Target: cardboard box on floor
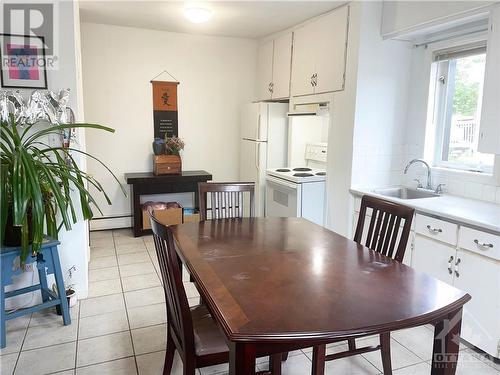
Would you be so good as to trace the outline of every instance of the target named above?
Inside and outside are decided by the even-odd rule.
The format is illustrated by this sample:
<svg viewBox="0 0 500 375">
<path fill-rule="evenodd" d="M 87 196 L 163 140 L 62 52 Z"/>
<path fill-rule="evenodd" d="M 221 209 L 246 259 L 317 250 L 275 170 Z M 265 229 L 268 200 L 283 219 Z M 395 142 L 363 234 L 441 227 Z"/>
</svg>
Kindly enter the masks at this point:
<svg viewBox="0 0 500 375">
<path fill-rule="evenodd" d="M 200 220 L 200 215 L 199 213 L 195 213 L 193 214 L 188 214 L 184 215 L 184 223 L 195 222 L 199 222 Z"/>
<path fill-rule="evenodd" d="M 181 207 L 179 208 L 172 208 L 160 210 L 154 210 L 154 217 L 161 223 L 165 225 L 175 225 L 183 223 L 183 208 Z M 151 229 L 149 217 L 147 210 L 143 210 L 143 229 Z"/>
</svg>

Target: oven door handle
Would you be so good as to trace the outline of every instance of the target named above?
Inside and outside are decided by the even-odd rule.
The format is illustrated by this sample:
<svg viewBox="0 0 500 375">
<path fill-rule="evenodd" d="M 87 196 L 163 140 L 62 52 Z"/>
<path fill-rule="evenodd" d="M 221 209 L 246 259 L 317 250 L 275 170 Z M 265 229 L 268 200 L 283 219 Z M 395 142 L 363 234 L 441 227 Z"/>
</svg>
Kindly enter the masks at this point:
<svg viewBox="0 0 500 375">
<path fill-rule="evenodd" d="M 299 185 L 292 182 L 287 181 L 283 179 L 277 178 L 273 176 L 267 175 L 266 180 L 274 184 L 279 186 L 283 186 L 293 190 L 297 190 Z"/>
</svg>

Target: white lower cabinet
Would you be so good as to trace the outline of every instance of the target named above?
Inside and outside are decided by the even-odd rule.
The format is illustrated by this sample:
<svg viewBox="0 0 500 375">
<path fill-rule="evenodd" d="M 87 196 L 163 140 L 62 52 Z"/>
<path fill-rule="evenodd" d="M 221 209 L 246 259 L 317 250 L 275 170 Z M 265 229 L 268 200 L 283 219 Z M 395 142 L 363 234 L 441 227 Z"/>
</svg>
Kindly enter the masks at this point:
<svg viewBox="0 0 500 375">
<path fill-rule="evenodd" d="M 500 235 L 468 227 L 418 213 L 414 220 L 414 230 L 411 234 L 403 263 L 466 292 L 473 298 L 464 306 L 461 337 L 468 342 L 496 358 L 500 357 Z M 359 213 L 359 198 L 356 198 L 353 219 L 353 236 L 355 231 Z"/>
<path fill-rule="evenodd" d="M 412 267 L 471 294 L 472 299 L 464 306 L 461 337 L 470 343 L 496 358 L 500 358 L 500 261 L 492 257 L 481 255 L 476 250 L 464 249 L 464 245 L 471 248 L 469 238 L 470 237 L 488 239 L 488 254 L 495 254 L 495 246 L 498 242 L 498 235 L 488 233 L 462 226 L 458 226 L 457 243 L 452 244 L 440 241 L 435 238 L 435 234 L 430 232 L 424 235 L 424 230 L 420 234 L 417 226 L 412 255 Z M 433 218 L 437 227 L 444 228 L 451 223 Z"/>
<path fill-rule="evenodd" d="M 496 261 L 459 249 L 457 252 L 457 262 L 459 262 L 454 271 L 454 286 L 469 293 L 472 297 L 471 301 L 464 306 L 462 328 L 462 332 L 461 336 L 470 343 L 480 348 L 489 354 L 499 357 L 498 349 L 500 332 L 500 263 Z"/>
<path fill-rule="evenodd" d="M 415 236 L 413 253 L 412 258 L 412 267 L 418 270 L 426 273 L 440 280 L 449 284 L 452 284 L 453 280 L 453 269 L 456 256 L 456 247 L 451 246 L 428 238 L 417 233 Z"/>
</svg>

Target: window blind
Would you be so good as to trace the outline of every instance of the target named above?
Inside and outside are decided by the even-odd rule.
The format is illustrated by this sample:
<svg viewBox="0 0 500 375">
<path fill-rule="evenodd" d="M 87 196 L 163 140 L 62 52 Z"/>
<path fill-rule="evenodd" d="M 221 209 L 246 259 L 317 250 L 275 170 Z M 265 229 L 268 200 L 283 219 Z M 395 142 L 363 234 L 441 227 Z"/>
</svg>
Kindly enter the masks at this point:
<svg viewBox="0 0 500 375">
<path fill-rule="evenodd" d="M 461 58 L 486 53 L 486 41 L 458 47 L 450 48 L 434 52 L 433 61 L 443 61 Z"/>
</svg>

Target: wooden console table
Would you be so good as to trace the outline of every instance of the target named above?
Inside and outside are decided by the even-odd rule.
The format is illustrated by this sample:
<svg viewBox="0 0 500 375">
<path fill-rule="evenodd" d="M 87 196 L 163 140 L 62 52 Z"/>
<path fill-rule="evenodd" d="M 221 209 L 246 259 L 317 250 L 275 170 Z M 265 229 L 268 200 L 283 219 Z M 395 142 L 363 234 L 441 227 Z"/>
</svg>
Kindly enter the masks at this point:
<svg viewBox="0 0 500 375">
<path fill-rule="evenodd" d="M 206 171 L 200 170 L 194 171 L 183 171 L 179 174 L 171 175 L 159 175 L 157 176 L 150 172 L 136 173 L 126 173 L 125 177 L 127 184 L 131 185 L 131 195 L 133 215 L 133 228 L 134 236 L 136 237 L 151 233 L 150 229 L 144 230 L 142 227 L 142 209 L 140 199 L 141 195 L 172 193 L 189 192 L 193 192 L 195 199 L 195 209 L 199 209 L 198 190 L 198 183 L 212 180 L 212 175 Z"/>
</svg>

